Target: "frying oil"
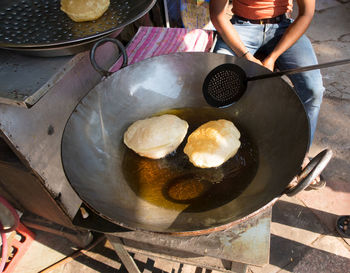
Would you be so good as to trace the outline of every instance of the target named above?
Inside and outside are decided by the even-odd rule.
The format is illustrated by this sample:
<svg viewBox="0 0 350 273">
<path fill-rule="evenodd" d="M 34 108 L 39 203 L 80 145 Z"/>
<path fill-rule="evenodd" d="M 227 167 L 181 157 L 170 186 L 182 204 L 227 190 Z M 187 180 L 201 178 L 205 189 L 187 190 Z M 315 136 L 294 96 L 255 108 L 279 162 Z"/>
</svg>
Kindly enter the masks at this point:
<svg viewBox="0 0 350 273">
<path fill-rule="evenodd" d="M 258 151 L 256 146 L 251 142 L 249 137 L 245 131 L 241 128 L 227 112 L 222 112 L 212 108 L 206 107 L 201 108 L 184 108 L 167 110 L 156 115 L 169 114 L 173 114 L 188 122 L 189 128 L 186 137 L 180 146 L 172 153 L 164 158 L 158 160 L 145 158 L 140 156 L 131 150 L 127 148 L 123 160 L 123 174 L 127 182 L 138 197 L 157 206 L 169 209 L 192 211 L 203 211 L 215 208 L 224 205 L 239 196 L 250 183 L 254 177 L 256 173 L 258 165 Z M 184 147 L 187 142 L 187 138 L 193 131 L 206 122 L 219 119 L 224 119 L 231 120 L 239 130 L 241 134 L 241 146 L 236 155 L 217 168 L 199 168 L 194 166 L 183 151 Z"/>
</svg>

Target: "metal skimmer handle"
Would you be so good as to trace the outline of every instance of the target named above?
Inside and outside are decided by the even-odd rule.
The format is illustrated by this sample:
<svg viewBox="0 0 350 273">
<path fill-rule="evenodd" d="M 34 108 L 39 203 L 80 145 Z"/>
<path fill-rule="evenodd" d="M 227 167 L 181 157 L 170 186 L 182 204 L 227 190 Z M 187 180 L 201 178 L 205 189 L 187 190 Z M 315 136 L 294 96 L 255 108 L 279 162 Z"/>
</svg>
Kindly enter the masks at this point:
<svg viewBox="0 0 350 273">
<path fill-rule="evenodd" d="M 125 47 L 124 46 L 119 40 L 112 38 L 104 38 L 95 43 L 90 52 L 90 59 L 91 63 L 95 70 L 101 74 L 103 76 L 107 77 L 113 73 L 106 70 L 105 70 L 98 65 L 95 59 L 96 51 L 97 47 L 106 42 L 111 42 L 117 45 L 123 57 L 123 63 L 121 67 L 122 68 L 124 68 L 128 63 L 128 58 Z"/>
<path fill-rule="evenodd" d="M 268 78 L 280 76 L 293 74 L 307 71 L 312 70 L 330 67 L 335 66 L 342 65 L 350 63 L 350 59 L 346 59 L 342 60 L 337 61 L 320 64 L 303 67 L 300 67 L 292 69 L 266 74 L 251 77 L 247 77 L 247 80 L 250 81 Z"/>
</svg>

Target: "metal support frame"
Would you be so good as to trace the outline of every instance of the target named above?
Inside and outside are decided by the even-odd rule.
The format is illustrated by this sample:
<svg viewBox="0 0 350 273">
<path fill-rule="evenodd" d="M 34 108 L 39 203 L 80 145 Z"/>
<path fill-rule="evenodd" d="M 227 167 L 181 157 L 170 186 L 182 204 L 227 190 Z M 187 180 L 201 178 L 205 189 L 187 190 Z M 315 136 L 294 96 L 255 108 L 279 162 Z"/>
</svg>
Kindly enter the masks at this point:
<svg viewBox="0 0 350 273">
<path fill-rule="evenodd" d="M 170 28 L 169 17 L 167 4 L 167 0 L 163 0 L 164 9 L 165 21 L 165 26 L 168 28 Z"/>
<path fill-rule="evenodd" d="M 113 247 L 116 253 L 125 267 L 129 273 L 139 273 L 140 271 L 131 255 L 128 252 L 140 254 L 154 259 L 162 259 L 167 260 L 172 262 L 176 262 L 185 265 L 189 265 L 207 269 L 210 270 L 214 270 L 231 273 L 231 272 L 240 273 L 244 273 L 248 272 L 248 265 L 246 264 L 230 261 L 222 260 L 215 258 L 205 256 L 201 257 L 192 257 L 189 254 L 188 257 L 179 257 L 183 255 L 176 256 L 172 254 L 168 254 L 160 253 L 157 249 L 141 248 L 130 246 L 128 241 L 124 240 L 121 238 L 111 235 L 105 235 Z"/>
<path fill-rule="evenodd" d="M 140 273 L 140 271 L 137 266 L 134 260 L 133 259 L 125 249 L 123 244 L 120 238 L 116 237 L 112 239 L 114 240 L 109 240 L 112 245 L 114 249 L 117 254 L 128 271 L 130 273 Z"/>
<path fill-rule="evenodd" d="M 159 258 L 183 264 L 191 265 L 212 270 L 217 270 L 225 272 L 234 272 L 243 273 L 247 272 L 248 264 L 262 266 L 268 262 L 270 249 L 270 227 L 272 212 L 272 207 L 267 208 L 264 212 L 243 223 L 234 226 L 229 229 L 205 235 L 187 237 L 171 236 L 166 234 L 141 231 L 135 231 L 124 228 L 110 222 L 95 213 L 87 207 L 82 205 L 80 212 L 76 214 L 72 224 L 85 229 L 92 230 L 105 234 L 107 238 L 113 246 L 117 254 L 124 264 L 128 263 L 131 269 L 129 270 L 136 270 L 129 259 L 133 260 L 131 256 L 125 252 L 137 253 L 152 258 Z"/>
<path fill-rule="evenodd" d="M 26 213 L 21 217 L 21 222 L 29 228 L 38 230 L 46 232 L 60 236 L 68 239 L 75 245 L 81 248 L 83 248 L 90 244 L 93 238 L 93 236 L 90 232 L 86 232 L 77 230 L 73 230 L 54 223 L 43 218 L 35 215 Z"/>
</svg>

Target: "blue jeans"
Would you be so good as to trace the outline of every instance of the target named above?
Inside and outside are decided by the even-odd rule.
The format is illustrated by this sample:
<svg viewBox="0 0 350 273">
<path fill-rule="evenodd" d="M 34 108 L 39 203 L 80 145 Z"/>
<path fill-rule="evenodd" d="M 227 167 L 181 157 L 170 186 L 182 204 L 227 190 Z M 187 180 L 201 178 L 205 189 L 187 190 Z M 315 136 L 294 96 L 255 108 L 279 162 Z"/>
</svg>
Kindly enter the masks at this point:
<svg viewBox="0 0 350 273">
<path fill-rule="evenodd" d="M 266 56 L 272 51 L 279 41 L 284 32 L 294 20 L 286 18 L 277 24 L 267 24 L 263 25 L 255 24 L 241 20 L 234 16 L 231 20 L 232 23 L 239 34 L 242 41 L 253 56 L 256 53 Z M 321 74 L 319 70 L 310 71 L 289 75 L 289 77 L 293 84 L 295 89 L 303 104 L 309 119 L 310 129 L 310 146 L 316 129 L 317 121 L 324 91 L 323 83 Z M 307 66 L 317 64 L 317 59 L 313 49 L 311 43 L 304 34 L 297 42 L 280 56 L 276 62 L 276 66 L 281 70 L 290 69 L 303 66 Z M 219 36 L 213 52 L 231 55 L 236 55 L 225 43 Z"/>
</svg>

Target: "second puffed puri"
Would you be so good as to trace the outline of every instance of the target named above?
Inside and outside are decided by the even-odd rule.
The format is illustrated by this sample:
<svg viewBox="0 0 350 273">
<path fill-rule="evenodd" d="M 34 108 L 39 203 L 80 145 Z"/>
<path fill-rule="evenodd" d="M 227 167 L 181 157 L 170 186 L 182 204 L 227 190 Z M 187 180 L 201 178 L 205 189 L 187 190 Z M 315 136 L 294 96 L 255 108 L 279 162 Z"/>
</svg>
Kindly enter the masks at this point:
<svg viewBox="0 0 350 273">
<path fill-rule="evenodd" d="M 221 165 L 236 154 L 241 144 L 240 139 L 240 132 L 231 121 L 221 119 L 214 121 L 210 121 L 202 125 L 193 132 L 188 138 L 187 144 L 184 149 L 184 153 L 188 156 L 191 163 L 198 167 L 203 168 L 217 167 Z"/>
</svg>

